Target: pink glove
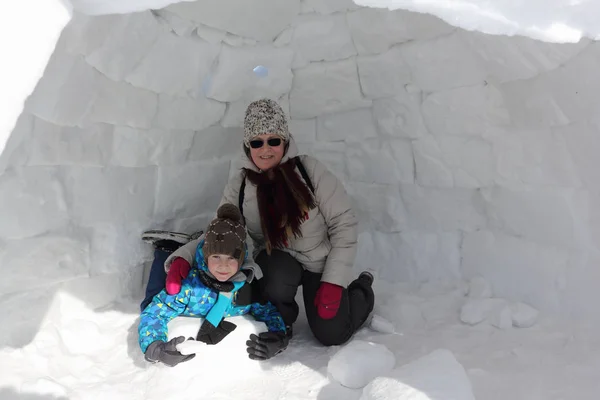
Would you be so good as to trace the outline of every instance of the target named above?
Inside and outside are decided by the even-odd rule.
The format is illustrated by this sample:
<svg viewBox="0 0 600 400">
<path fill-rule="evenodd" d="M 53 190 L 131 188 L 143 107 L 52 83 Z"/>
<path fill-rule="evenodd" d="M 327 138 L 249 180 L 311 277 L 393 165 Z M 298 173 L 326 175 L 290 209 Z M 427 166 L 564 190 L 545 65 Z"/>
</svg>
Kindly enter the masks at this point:
<svg viewBox="0 0 600 400">
<path fill-rule="evenodd" d="M 189 263 L 183 258 L 177 257 L 172 262 L 166 278 L 166 290 L 169 295 L 174 295 L 180 292 L 181 288 L 181 281 L 187 277 L 191 268 Z"/>
<path fill-rule="evenodd" d="M 326 320 L 334 318 L 336 316 L 339 309 L 343 290 L 344 289 L 340 286 L 326 282 L 322 282 L 315 296 L 314 305 L 316 306 L 319 317 Z"/>
</svg>

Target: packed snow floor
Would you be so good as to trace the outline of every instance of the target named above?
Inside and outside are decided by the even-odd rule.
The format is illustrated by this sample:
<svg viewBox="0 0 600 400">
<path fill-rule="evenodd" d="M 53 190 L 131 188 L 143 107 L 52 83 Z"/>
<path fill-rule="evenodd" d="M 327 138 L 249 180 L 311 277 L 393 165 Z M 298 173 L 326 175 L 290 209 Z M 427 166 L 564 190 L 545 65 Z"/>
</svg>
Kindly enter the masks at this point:
<svg viewBox="0 0 600 400">
<path fill-rule="evenodd" d="M 145 362 L 137 344 L 138 299 L 91 311 L 81 300 L 64 293 L 57 294 L 33 342 L 20 349 L 4 348 L 0 350 L 0 399 L 97 399 L 158 400 L 187 398 L 194 399 L 345 399 L 408 399 L 383 386 L 384 397 L 367 397 L 361 388 L 351 389 L 338 384 L 331 375 L 349 377 L 360 385 L 368 371 L 389 369 L 395 355 L 395 370 L 440 348 L 449 350 L 464 368 L 460 368 L 468 385 L 447 378 L 446 385 L 463 385 L 452 390 L 471 392 L 468 381 L 477 400 L 534 399 L 560 399 L 597 400 L 600 389 L 600 335 L 576 327 L 555 324 L 542 318 L 531 328 L 501 330 L 485 323 L 470 327 L 459 321 L 460 308 L 465 302 L 465 289 L 424 286 L 419 289 L 395 285 L 392 292 L 377 281 L 378 303 L 377 312 L 395 322 L 396 334 L 382 334 L 365 327 L 355 336 L 352 348 L 328 368 L 328 363 L 341 347 L 324 348 L 313 339 L 305 321 L 301 320 L 296 324 L 294 337 L 287 351 L 268 362 L 257 363 L 246 358 L 244 343 L 246 337 L 258 328 L 257 323 L 241 317 L 235 318 L 238 328 L 218 346 L 204 346 L 193 361 L 171 368 Z M 421 381 L 425 380 L 411 399 L 442 400 L 446 399 L 461 400 L 474 397 L 457 397 L 443 389 L 445 395 L 428 391 L 428 384 L 438 385 L 443 378 L 427 379 L 429 365 L 445 358 L 449 353 L 439 353 L 421 366 Z M 171 325 L 171 335 L 195 335 L 200 321 L 189 318 L 177 318 Z M 381 344 L 370 358 L 368 352 L 361 354 L 362 341 Z M 434 365 L 430 375 L 445 374 L 443 365 L 436 373 Z M 396 376 L 411 376 L 411 371 Z"/>
</svg>

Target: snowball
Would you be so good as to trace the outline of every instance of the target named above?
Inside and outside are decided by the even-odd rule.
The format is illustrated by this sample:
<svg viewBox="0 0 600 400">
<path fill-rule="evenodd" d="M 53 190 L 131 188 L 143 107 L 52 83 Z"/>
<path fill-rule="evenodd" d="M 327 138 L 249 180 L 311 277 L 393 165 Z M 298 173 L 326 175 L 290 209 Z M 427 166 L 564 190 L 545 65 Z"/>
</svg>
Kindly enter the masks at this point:
<svg viewBox="0 0 600 400">
<path fill-rule="evenodd" d="M 381 316 L 374 314 L 368 326 L 373 330 L 382 333 L 386 333 L 391 334 L 395 333 L 395 328 L 392 322 L 387 320 Z"/>
<path fill-rule="evenodd" d="M 364 388 L 360 400 L 385 400 L 389 399 L 400 400 L 475 400 L 470 382 L 464 368 L 458 362 L 450 351 L 442 349 L 433 352 L 396 370 L 385 376 L 375 378 L 371 383 Z"/>
<path fill-rule="evenodd" d="M 354 389 L 361 388 L 368 384 L 373 378 L 386 373 L 394 367 L 395 363 L 395 356 L 384 346 L 376 343 L 354 340 L 344 347 L 332 357 L 328 364 L 328 373 L 337 381 L 342 385 Z"/>
<path fill-rule="evenodd" d="M 508 304 L 505 304 L 495 308 L 491 315 L 490 321 L 493 326 L 500 329 L 505 330 L 511 328 L 513 323 L 512 316 L 512 312 Z"/>
<path fill-rule="evenodd" d="M 527 328 L 533 326 L 537 320 L 538 314 L 539 316 L 539 311 L 532 307 L 526 304 L 522 303 L 511 304 L 510 308 L 512 312 L 512 322 L 513 326 L 521 328 Z"/>
<path fill-rule="evenodd" d="M 468 297 L 480 299 L 492 297 L 492 289 L 490 284 L 485 279 L 480 277 L 477 277 L 472 279 L 469 283 Z"/>
</svg>

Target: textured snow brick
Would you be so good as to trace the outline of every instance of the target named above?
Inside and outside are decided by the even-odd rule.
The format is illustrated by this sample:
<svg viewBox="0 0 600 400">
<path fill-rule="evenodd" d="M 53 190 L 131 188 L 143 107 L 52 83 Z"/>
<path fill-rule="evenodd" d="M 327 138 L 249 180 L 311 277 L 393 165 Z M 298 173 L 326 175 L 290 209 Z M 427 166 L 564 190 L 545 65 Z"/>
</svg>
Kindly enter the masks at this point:
<svg viewBox="0 0 600 400">
<path fill-rule="evenodd" d="M 97 97 L 92 107 L 88 117 L 91 122 L 101 122 L 116 125 L 124 125 L 139 128 L 150 128 L 156 113 L 158 101 L 157 94 L 147 90 L 137 88 L 129 84 L 120 82 L 115 82 L 104 77 L 99 84 L 99 89 Z"/>
<path fill-rule="evenodd" d="M 371 316 L 371 319 L 368 324 L 369 328 L 377 332 L 387 334 L 391 334 L 395 333 L 395 328 L 393 323 L 379 315 L 375 314 Z"/>
<path fill-rule="evenodd" d="M 0 238 L 24 238 L 37 235 L 66 226 L 69 222 L 69 210 L 65 200 L 63 183 L 59 180 L 58 169 L 50 167 L 29 167 L 0 174 L 0 196 L 2 203 L 0 210 Z M 12 281 L 7 278 L 1 280 L 7 284 Z M 24 256 L 29 252 L 25 251 Z M 1 264 L 7 266 L 10 264 Z"/>
<path fill-rule="evenodd" d="M 569 252 L 565 249 L 554 246 L 546 246 L 530 242 L 524 239 L 488 231 L 481 231 L 466 234 L 463 240 L 462 249 L 462 270 L 466 277 L 482 276 L 494 284 L 494 295 L 498 297 L 522 299 L 536 307 L 544 307 L 548 310 L 558 310 L 558 306 L 561 302 L 561 290 L 556 290 L 563 286 L 564 275 L 568 269 Z M 514 280 L 518 276 L 518 281 Z"/>
<path fill-rule="evenodd" d="M 400 190 L 402 198 L 407 210 L 409 225 L 414 229 L 437 230 L 441 229 L 445 231 L 458 229 L 468 231 L 477 230 L 484 226 L 486 221 L 483 210 L 482 200 L 477 190 L 468 189 L 447 189 L 427 188 L 416 185 L 401 185 Z"/>
<path fill-rule="evenodd" d="M 193 2 L 182 2 L 171 5 L 165 9 L 187 19 L 238 35 L 262 41 L 271 41 L 286 27 L 291 24 L 294 17 L 300 12 L 300 0 L 260 0 L 251 2 L 244 0 L 204 0 Z"/>
<path fill-rule="evenodd" d="M 502 324 L 502 316 L 498 316 L 495 314 L 501 314 L 506 307 L 507 309 L 507 303 L 505 300 L 496 298 L 486 298 L 484 299 L 470 299 L 465 302 L 460 311 L 460 320 L 464 323 L 470 325 L 476 325 L 487 320 L 496 322 L 498 324 Z M 495 316 L 497 317 L 495 319 L 491 318 Z M 510 309 L 508 311 L 510 314 Z"/>
<path fill-rule="evenodd" d="M 421 111 L 421 93 L 408 93 L 404 88 L 395 93 L 395 97 L 383 99 L 377 99 L 373 101 L 373 114 L 381 133 L 388 136 L 416 139 L 426 134 L 427 130 L 424 123 Z"/>
<path fill-rule="evenodd" d="M 162 220 L 191 217 L 208 210 L 216 209 L 220 200 L 229 175 L 229 160 L 222 160 L 215 161 L 206 161 L 195 163 L 187 163 L 181 166 L 165 167 L 159 169 L 155 213 L 155 219 Z"/>
<path fill-rule="evenodd" d="M 427 136 L 413 142 L 414 152 L 417 170 L 417 182 L 423 186 L 446 187 L 457 187 L 472 188 L 489 187 L 494 184 L 495 172 L 495 162 L 492 144 L 479 138 L 439 137 Z"/>
<path fill-rule="evenodd" d="M 33 133 L 29 142 L 31 152 L 27 164 L 31 166 L 44 165 L 79 165 L 102 166 L 107 165 L 111 155 L 111 145 L 113 134 L 113 127 L 106 124 L 99 124 L 88 126 L 84 128 L 77 127 L 59 126 L 37 118 L 33 122 Z"/>
<path fill-rule="evenodd" d="M 411 72 L 408 65 L 404 59 L 401 47 L 396 46 L 382 54 L 371 56 L 364 56 L 356 58 L 359 72 L 360 82 L 364 95 L 369 98 L 391 97 L 404 90 L 405 85 L 411 82 Z"/>
<path fill-rule="evenodd" d="M 407 217 L 406 212 L 401 198 L 398 193 L 398 189 L 397 185 L 389 185 L 373 184 L 354 182 L 350 182 L 344 186 L 353 200 L 353 210 L 355 211 L 359 221 L 359 225 L 362 229 L 373 230 L 390 233 L 393 232 L 398 232 L 407 227 L 406 221 Z"/>
<path fill-rule="evenodd" d="M 385 141 L 381 141 L 377 139 L 369 139 L 358 142 L 348 143 L 346 164 L 348 169 L 349 176 L 355 181 L 393 185 L 398 182 L 412 185 L 414 177 L 414 168 L 412 148 L 410 141 L 400 139 Z"/>
<path fill-rule="evenodd" d="M 543 188 L 515 190 L 503 187 L 496 187 L 482 191 L 491 225 L 500 229 L 509 234 L 521 236 L 534 241 L 559 246 L 570 246 L 574 243 L 578 227 L 578 221 L 585 221 L 587 213 L 587 207 L 583 207 L 578 197 L 585 195 L 575 189 L 552 188 Z"/>
<path fill-rule="evenodd" d="M 222 103 L 202 97 L 194 99 L 164 95 L 159 95 L 158 109 L 154 125 L 158 127 L 167 129 L 200 130 L 204 129 L 218 122 L 225 113 L 226 105 Z"/>
<path fill-rule="evenodd" d="M 491 85 L 479 85 L 433 93 L 425 98 L 422 105 L 423 118 L 430 132 L 440 136 L 454 135 L 459 136 L 481 136 L 485 133 L 487 128 L 495 126 L 505 126 L 509 124 L 510 118 L 508 111 L 504 105 L 504 101 L 500 92 L 497 88 Z"/>
<path fill-rule="evenodd" d="M 162 34 L 134 71 L 126 77 L 126 81 L 135 86 L 145 88 L 159 93 L 195 97 L 203 96 L 202 89 L 202 82 L 208 74 L 212 65 L 219 53 L 220 48 L 216 46 L 197 38 L 184 38 L 171 34 Z"/>
<path fill-rule="evenodd" d="M 20 291 L 27 291 L 45 287 L 77 277 L 87 276 L 89 272 L 89 255 L 88 250 L 89 244 L 82 238 L 73 238 L 61 235 L 57 237 L 53 235 L 3 242 L 4 249 L 0 254 L 0 262 L 3 267 L 3 278 L 0 282 L 0 293 L 5 294 Z"/>
<path fill-rule="evenodd" d="M 519 328 L 528 328 L 532 326 L 536 323 L 539 313 L 539 311 L 532 307 L 526 304 L 522 303 L 514 303 L 510 307 L 512 314 L 512 325 Z"/>
<path fill-rule="evenodd" d="M 89 53 L 85 59 L 88 63 L 99 71 L 113 80 L 120 81 L 136 67 L 151 47 L 163 29 L 150 11 L 133 13 L 109 19 L 103 17 L 102 21 L 111 28 L 106 32 L 104 43 Z M 90 34 L 97 33 L 97 27 Z M 102 26 L 102 31 L 106 30 Z"/>
<path fill-rule="evenodd" d="M 367 108 L 329 115 L 321 116 L 317 118 L 317 136 L 319 141 L 324 141 L 328 142 L 335 141 L 360 141 L 364 139 L 377 137 L 377 131 L 371 110 Z"/>
<path fill-rule="evenodd" d="M 332 14 L 332 13 L 350 10 L 357 9 L 358 7 L 353 0 L 301 0 L 301 13 L 309 13 Z"/>
<path fill-rule="evenodd" d="M 489 35 L 474 31 L 470 31 L 461 35 L 463 39 L 483 61 L 483 65 L 495 82 L 505 82 L 533 78 L 541 73 L 553 70 L 566 63 L 589 45 L 589 41 L 584 39 L 576 43 L 561 44 L 557 43 L 548 43 L 521 36 Z"/>
<path fill-rule="evenodd" d="M 345 184 L 347 175 L 346 158 L 345 158 L 347 147 L 344 142 L 319 142 L 314 144 L 307 154 L 311 154 L 322 163 L 334 174 Z"/>
<path fill-rule="evenodd" d="M 385 376 L 377 377 L 368 385 L 364 388 L 360 400 L 388 400 L 392 396 L 396 400 L 475 400 L 470 381 L 463 367 L 449 350 L 441 349 L 433 352 L 428 355 L 394 370 Z"/>
<path fill-rule="evenodd" d="M 291 118 L 306 119 L 321 115 L 371 106 L 371 101 L 362 99 L 355 60 L 350 60 L 316 63 L 311 63 L 308 67 L 295 71 L 293 86 L 290 97 Z"/>
<path fill-rule="evenodd" d="M 419 41 L 405 44 L 400 46 L 402 57 L 409 66 L 412 73 L 413 82 L 424 91 L 437 91 L 465 86 L 469 86 L 483 83 L 486 77 L 486 73 L 479 60 L 471 49 L 462 40 L 456 33 L 448 36 L 427 41 Z"/>
<path fill-rule="evenodd" d="M 101 74 L 89 65 L 80 57 L 55 52 L 51 57 L 43 75 L 32 94 L 25 102 L 25 109 L 36 116 L 59 125 L 79 125 L 83 120 L 98 94 L 99 81 L 103 78 Z"/>
<path fill-rule="evenodd" d="M 454 28 L 438 18 L 428 14 L 416 13 L 400 10 L 390 11 L 386 9 L 364 8 L 359 10 L 348 13 L 348 21 L 354 42 L 359 54 L 375 54 L 383 52 L 393 45 L 415 39 L 425 40 L 450 33 Z"/>
<path fill-rule="evenodd" d="M 187 19 L 182 18 L 178 15 L 168 11 L 167 9 L 162 9 L 158 10 L 153 10 L 153 12 L 157 17 L 160 22 L 168 26 L 171 30 L 173 32 L 179 36 L 189 36 L 198 28 L 196 24 L 191 21 Z M 223 32 L 223 36 L 226 34 Z"/>
<path fill-rule="evenodd" d="M 219 126 L 214 126 L 195 133 L 191 147 L 188 147 L 189 154 L 187 160 L 190 161 L 199 161 L 231 156 L 236 155 L 241 151 L 243 132 L 243 128 L 226 128 Z"/>
<path fill-rule="evenodd" d="M 347 25 L 345 15 L 340 14 L 332 16 L 301 16 L 296 20 L 291 41 L 291 47 L 295 49 L 298 61 L 294 63 L 294 67 L 297 68 L 305 65 L 311 61 L 330 61 L 344 59 L 357 54 Z"/>
<path fill-rule="evenodd" d="M 349 388 L 356 389 L 362 388 L 370 382 L 375 377 L 388 373 L 395 366 L 395 356 L 384 345 L 358 340 L 353 340 L 336 353 L 330 360 L 327 367 L 328 373 L 338 382 L 342 385 Z"/>
<path fill-rule="evenodd" d="M 293 75 L 291 71 L 291 67 L 293 56 L 293 50 L 285 48 L 277 48 L 270 46 L 262 46 L 238 48 L 228 46 L 224 46 L 219 57 L 219 65 L 217 71 L 210 77 L 209 86 L 206 96 L 224 102 L 236 101 L 246 97 L 264 96 L 273 98 L 277 98 L 291 90 Z M 268 74 L 265 78 L 257 76 L 253 70 L 258 66 L 265 66 L 268 70 Z"/>
<path fill-rule="evenodd" d="M 315 142 L 316 138 L 317 130 L 317 119 L 308 119 L 302 120 L 295 119 L 288 121 L 289 130 L 295 139 L 296 143 L 311 143 Z"/>
<path fill-rule="evenodd" d="M 144 130 L 125 127 L 115 127 L 113 135 L 111 165 L 131 167 L 142 167 L 152 165 L 162 165 L 181 164 L 185 162 L 194 138 L 194 131 L 190 130 L 168 130 L 156 129 Z"/>
<path fill-rule="evenodd" d="M 36 118 L 27 112 L 22 112 L 18 118 L 12 131 L 6 138 L 6 142 L 4 148 L 0 153 L 0 175 L 10 168 L 27 165 L 30 158 L 30 154 L 33 146 L 32 141 L 34 126 Z"/>
<path fill-rule="evenodd" d="M 152 216 L 154 195 L 149 196 L 150 193 L 155 193 L 156 181 L 156 167 L 140 168 L 114 167 L 78 167 L 74 166 L 65 171 L 65 184 L 68 202 L 68 207 L 75 222 L 83 225 L 92 226 L 101 222 L 114 223 L 131 223 L 149 220 Z"/>
<path fill-rule="evenodd" d="M 96 223 L 90 230 L 90 274 L 93 276 L 105 276 L 108 274 L 117 274 L 127 272 L 134 272 L 137 266 L 145 260 L 150 260 L 153 255 L 148 250 L 149 246 L 140 239 L 139 234 L 148 226 L 148 222 L 143 221 L 128 224 L 122 223 Z M 118 297 L 118 291 L 113 294 Z"/>
<path fill-rule="evenodd" d="M 475 277 L 469 281 L 468 293 L 468 297 L 476 299 L 481 299 L 488 298 L 492 297 L 492 287 L 488 281 L 481 277 Z"/>
<path fill-rule="evenodd" d="M 598 145 L 590 144 L 586 137 L 591 133 L 583 127 L 576 124 L 568 127 L 555 129 L 550 134 L 547 129 L 526 129 L 504 128 L 494 129 L 487 132 L 486 137 L 493 145 L 497 168 L 496 182 L 501 186 L 513 186 L 520 183 L 544 186 L 581 187 L 582 183 L 576 164 L 581 162 L 578 152 L 574 154 L 570 144 L 577 140 L 582 140 L 578 146 L 592 146 L 587 149 L 597 149 Z M 589 171 L 593 171 L 595 167 L 591 167 Z M 598 182 L 594 176 L 593 181 Z"/>
<path fill-rule="evenodd" d="M 503 330 L 510 329 L 513 325 L 513 320 L 512 313 L 511 309 L 507 303 L 496 306 L 493 310 L 490 319 L 491 324 L 495 327 Z"/>
</svg>

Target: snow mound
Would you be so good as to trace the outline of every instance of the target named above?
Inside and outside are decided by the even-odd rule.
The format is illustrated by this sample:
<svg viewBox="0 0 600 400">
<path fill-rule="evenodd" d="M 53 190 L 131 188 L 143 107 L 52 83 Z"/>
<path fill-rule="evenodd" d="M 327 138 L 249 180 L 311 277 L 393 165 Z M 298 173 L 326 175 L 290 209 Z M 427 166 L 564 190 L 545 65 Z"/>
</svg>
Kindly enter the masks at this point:
<svg viewBox="0 0 600 400">
<path fill-rule="evenodd" d="M 358 340 L 354 340 L 345 346 L 332 357 L 328 364 L 328 373 L 343 386 L 354 389 L 362 388 L 366 385 L 374 378 L 390 371 L 395 366 L 395 356 L 384 345 Z"/>
<path fill-rule="evenodd" d="M 389 399 L 400 400 L 475 400 L 470 381 L 463 367 L 449 350 L 441 349 L 433 352 L 428 355 L 392 371 L 388 376 L 375 378 L 371 383 L 364 388 L 360 400 L 385 400 Z"/>
</svg>

